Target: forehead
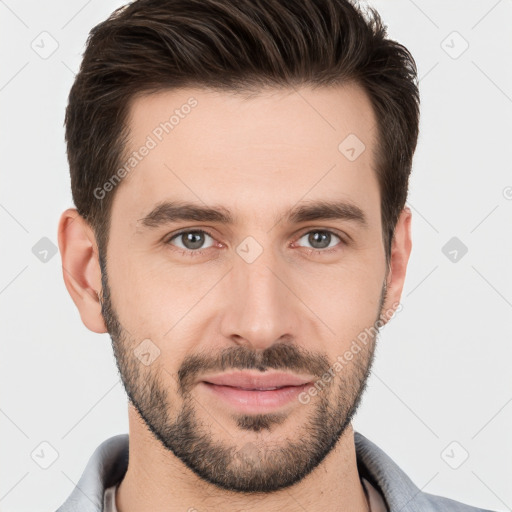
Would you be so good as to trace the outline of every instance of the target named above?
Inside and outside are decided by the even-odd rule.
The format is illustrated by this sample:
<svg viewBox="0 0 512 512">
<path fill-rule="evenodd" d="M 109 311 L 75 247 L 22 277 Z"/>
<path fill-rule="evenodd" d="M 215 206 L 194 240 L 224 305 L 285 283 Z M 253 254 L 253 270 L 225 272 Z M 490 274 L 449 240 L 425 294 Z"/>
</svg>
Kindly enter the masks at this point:
<svg viewBox="0 0 512 512">
<path fill-rule="evenodd" d="M 130 134 L 122 166 L 125 170 L 114 201 L 113 214 L 119 209 L 133 221 L 143 216 L 159 202 L 167 200 L 193 201 L 204 205 L 215 204 L 240 213 L 237 218 L 244 218 L 244 213 L 272 211 L 272 217 L 303 200 L 350 200 L 364 210 L 379 209 L 379 194 L 375 171 L 374 154 L 377 132 L 376 120 L 368 97 L 361 88 L 353 84 L 327 88 L 296 88 L 263 90 L 249 96 L 230 92 L 196 88 L 178 89 L 138 97 L 131 103 L 128 121 Z"/>
</svg>

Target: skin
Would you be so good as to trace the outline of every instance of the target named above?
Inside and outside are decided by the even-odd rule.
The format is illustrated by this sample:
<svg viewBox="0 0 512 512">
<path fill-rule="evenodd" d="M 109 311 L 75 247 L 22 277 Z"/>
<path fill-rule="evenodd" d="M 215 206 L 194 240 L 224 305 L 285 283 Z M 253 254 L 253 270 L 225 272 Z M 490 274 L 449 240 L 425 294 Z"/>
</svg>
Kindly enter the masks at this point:
<svg viewBox="0 0 512 512">
<path fill-rule="evenodd" d="M 131 106 L 129 150 L 138 149 L 157 126 L 192 96 L 199 103 L 116 187 L 103 277 L 94 232 L 74 208 L 64 211 L 59 222 L 59 241 L 65 284 L 87 328 L 96 333 L 110 332 L 120 373 L 129 397 L 129 467 L 115 497 L 119 512 L 136 512 L 146 510 L 367 511 L 367 504 L 357 469 L 352 421 L 371 367 L 375 344 L 375 336 L 306 404 L 293 400 L 270 415 L 247 415 L 208 394 L 198 383 L 202 376 L 236 368 L 275 369 L 316 379 L 348 350 L 358 335 L 381 318 L 385 323 L 399 303 L 411 249 L 411 210 L 405 207 L 396 226 L 389 268 L 386 264 L 380 213 L 380 194 L 375 172 L 376 121 L 368 98 L 358 86 L 349 84 L 333 88 L 265 90 L 247 99 L 229 93 L 187 88 L 138 97 Z M 237 222 L 230 226 L 214 222 L 180 221 L 146 231 L 138 221 L 163 200 L 185 200 L 204 205 L 221 205 L 233 212 Z M 362 208 L 368 220 L 367 228 L 344 218 L 290 224 L 276 221 L 299 202 L 344 199 Z M 192 257 L 178 251 L 194 252 L 185 237 L 169 238 L 184 228 L 206 230 L 201 255 Z M 351 132 L 364 142 L 366 149 L 355 161 L 349 161 L 337 147 Z M 258 242 L 263 252 L 250 264 L 235 251 L 248 235 Z M 133 352 L 145 338 L 159 348 L 159 356 L 146 367 Z M 305 234 L 330 230 L 335 234 L 322 247 Z M 310 254 L 307 250 L 328 246 L 332 253 Z M 222 369 L 220 355 L 226 356 L 227 365 Z"/>
</svg>

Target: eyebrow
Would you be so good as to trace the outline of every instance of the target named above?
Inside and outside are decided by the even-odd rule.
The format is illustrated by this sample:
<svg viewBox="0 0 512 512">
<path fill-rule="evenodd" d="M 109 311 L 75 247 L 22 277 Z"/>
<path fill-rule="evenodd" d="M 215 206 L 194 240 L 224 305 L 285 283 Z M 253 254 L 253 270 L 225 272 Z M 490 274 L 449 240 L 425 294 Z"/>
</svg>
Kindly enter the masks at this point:
<svg viewBox="0 0 512 512">
<path fill-rule="evenodd" d="M 213 222 L 228 225 L 235 224 L 235 218 L 226 207 L 214 205 L 209 207 L 195 203 L 180 201 L 164 201 L 159 203 L 146 215 L 136 223 L 148 229 L 154 229 L 178 221 Z M 292 224 L 310 221 L 329 220 L 341 220 L 354 221 L 363 228 L 368 228 L 368 220 L 363 210 L 355 204 L 345 201 L 331 201 L 319 200 L 297 205 L 284 215 L 284 222 Z M 276 218 L 276 224 L 281 220 Z"/>
</svg>

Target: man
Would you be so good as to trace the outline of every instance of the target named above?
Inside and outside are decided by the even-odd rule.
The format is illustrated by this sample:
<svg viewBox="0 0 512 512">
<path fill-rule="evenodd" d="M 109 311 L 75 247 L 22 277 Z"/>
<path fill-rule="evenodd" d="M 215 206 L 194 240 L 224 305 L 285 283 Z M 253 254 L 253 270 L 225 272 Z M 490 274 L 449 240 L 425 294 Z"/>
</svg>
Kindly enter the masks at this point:
<svg viewBox="0 0 512 512">
<path fill-rule="evenodd" d="M 271 0 L 139 0 L 115 12 L 91 31 L 80 71 L 71 90 L 66 115 L 66 136 L 75 208 L 63 212 L 58 228 L 65 284 L 88 330 L 110 334 L 120 375 L 129 398 L 129 434 L 108 439 L 95 451 L 77 487 L 59 511 L 304 511 L 474 511 L 479 509 L 420 491 L 389 456 L 350 426 L 370 374 L 378 331 L 398 309 L 411 247 L 411 211 L 405 207 L 412 161 L 418 135 L 419 99 L 414 59 L 404 47 L 388 39 L 379 15 L 372 9 L 366 15 L 346 0 L 287 1 Z"/>
</svg>

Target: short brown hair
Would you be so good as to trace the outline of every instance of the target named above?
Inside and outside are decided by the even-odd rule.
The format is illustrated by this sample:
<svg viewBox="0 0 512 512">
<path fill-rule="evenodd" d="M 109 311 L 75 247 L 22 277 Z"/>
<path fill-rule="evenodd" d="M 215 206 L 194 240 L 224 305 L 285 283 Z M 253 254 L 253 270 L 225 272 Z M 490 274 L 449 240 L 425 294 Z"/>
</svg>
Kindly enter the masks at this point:
<svg viewBox="0 0 512 512">
<path fill-rule="evenodd" d="M 70 92 L 65 118 L 67 148 L 73 199 L 78 212 L 93 228 L 100 251 L 106 255 L 112 201 L 116 190 L 97 200 L 94 191 L 113 176 L 123 160 L 128 134 L 126 123 L 130 103 L 137 95 L 189 86 L 231 91 L 257 90 L 264 87 L 288 87 L 297 85 L 326 86 L 354 82 L 362 87 L 371 101 L 378 124 L 378 139 L 376 151 L 376 169 L 381 195 L 382 234 L 388 263 L 395 226 L 407 199 L 409 177 L 418 136 L 419 114 L 419 95 L 415 60 L 404 46 L 387 38 L 387 29 L 376 10 L 369 7 L 366 13 L 348 0 L 153 0 L 137 0 L 114 11 L 109 18 L 96 26 L 90 32 L 80 68 Z"/>
</svg>

